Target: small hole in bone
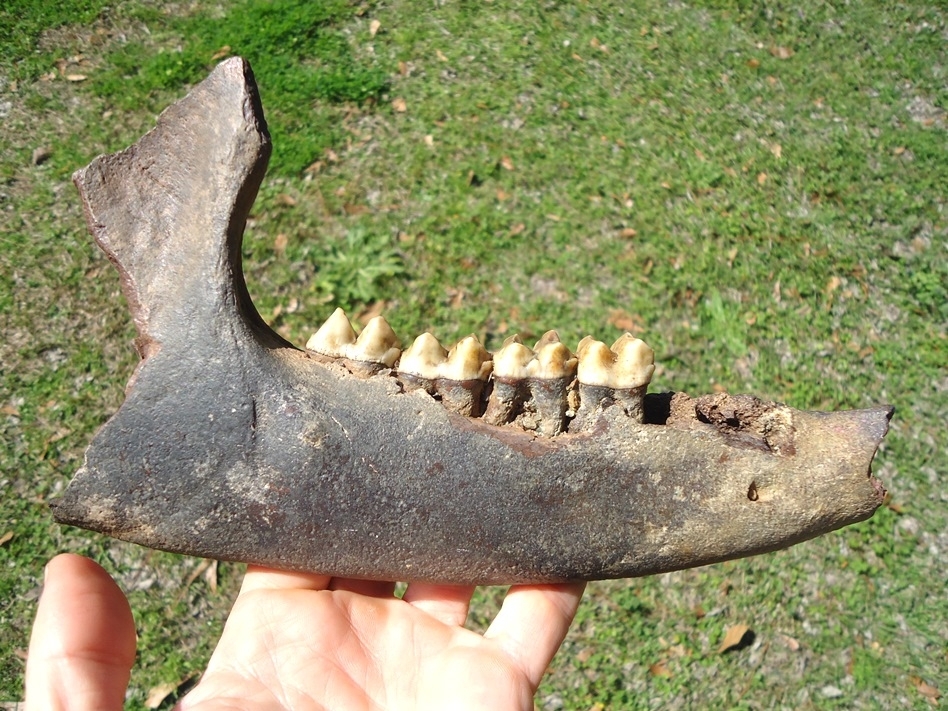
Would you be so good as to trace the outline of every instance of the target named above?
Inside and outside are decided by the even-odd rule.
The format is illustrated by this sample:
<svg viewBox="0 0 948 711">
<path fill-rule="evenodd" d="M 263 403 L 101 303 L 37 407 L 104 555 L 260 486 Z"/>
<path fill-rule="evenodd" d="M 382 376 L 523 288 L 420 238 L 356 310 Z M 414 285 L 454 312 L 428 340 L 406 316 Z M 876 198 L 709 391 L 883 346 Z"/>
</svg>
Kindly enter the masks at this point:
<svg viewBox="0 0 948 711">
<path fill-rule="evenodd" d="M 750 501 L 756 501 L 759 499 L 759 495 L 756 483 L 752 481 L 748 489 L 747 496 Z"/>
</svg>

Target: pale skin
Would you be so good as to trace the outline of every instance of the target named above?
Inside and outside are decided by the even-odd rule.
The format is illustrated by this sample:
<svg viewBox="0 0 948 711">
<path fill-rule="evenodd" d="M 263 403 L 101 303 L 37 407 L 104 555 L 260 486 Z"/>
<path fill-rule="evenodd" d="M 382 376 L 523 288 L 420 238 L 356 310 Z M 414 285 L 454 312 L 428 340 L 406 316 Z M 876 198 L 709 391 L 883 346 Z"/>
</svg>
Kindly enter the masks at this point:
<svg viewBox="0 0 948 711">
<path fill-rule="evenodd" d="M 541 678 L 571 624 L 583 592 L 584 583 L 511 587 L 499 612 L 483 636 L 463 627 L 474 588 L 411 583 L 401 599 L 394 597 L 394 584 L 249 568 L 218 645 L 197 686 L 175 706 L 178 711 L 275 709 L 368 711 L 396 709 L 533 709 L 533 698 Z M 30 643 L 26 674 L 26 710 L 110 711 L 122 709 L 136 649 L 135 625 L 125 595 L 96 562 L 66 553 L 50 561 Z"/>
</svg>

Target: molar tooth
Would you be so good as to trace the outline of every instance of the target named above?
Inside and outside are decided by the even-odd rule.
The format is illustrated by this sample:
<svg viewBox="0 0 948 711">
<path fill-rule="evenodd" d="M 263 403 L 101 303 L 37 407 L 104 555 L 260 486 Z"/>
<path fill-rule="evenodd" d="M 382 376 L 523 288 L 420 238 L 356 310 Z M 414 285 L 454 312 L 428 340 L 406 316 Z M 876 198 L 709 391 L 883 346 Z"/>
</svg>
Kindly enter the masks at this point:
<svg viewBox="0 0 948 711">
<path fill-rule="evenodd" d="M 565 345 L 559 342 L 550 341 L 538 348 L 536 359 L 531 365 L 533 371 L 531 375 L 538 378 L 548 379 L 573 377 L 577 374 L 578 360 Z"/>
<path fill-rule="evenodd" d="M 654 352 L 643 340 L 633 337 L 630 333 L 625 333 L 612 345 L 612 350 L 616 355 L 614 371 L 615 381 L 613 386 L 617 388 L 636 388 L 649 383 L 654 371 Z"/>
<path fill-rule="evenodd" d="M 354 360 L 380 364 L 390 368 L 395 364 L 401 354 L 400 343 L 394 331 L 385 319 L 381 316 L 376 316 L 368 322 L 354 345 L 348 349 L 349 357 Z"/>
<path fill-rule="evenodd" d="M 341 308 L 337 308 L 321 327 L 307 341 L 306 348 L 319 354 L 335 358 L 346 357 L 348 348 L 356 342 L 356 335 L 347 316 Z"/>
<path fill-rule="evenodd" d="M 587 336 L 579 344 L 577 349 L 578 359 L 577 376 L 580 384 L 604 387 L 614 387 L 614 366 L 616 359 L 616 354 L 604 343 Z"/>
<path fill-rule="evenodd" d="M 494 354 L 493 371 L 493 386 L 484 417 L 489 424 L 501 425 L 513 421 L 522 407 L 527 389 L 525 380 L 529 365 L 535 356 L 534 352 L 523 344 L 518 334 L 505 340 L 502 348 Z"/>
<path fill-rule="evenodd" d="M 439 375 L 439 371 L 447 356 L 447 352 L 432 334 L 425 332 L 417 337 L 409 347 L 402 354 L 397 368 L 398 372 L 427 380 L 435 380 Z"/>
<path fill-rule="evenodd" d="M 490 375 L 492 367 L 491 355 L 480 343 L 474 334 L 460 340 L 449 352 L 446 361 L 440 367 L 439 378 L 456 381 L 475 380 L 487 380 Z"/>
</svg>

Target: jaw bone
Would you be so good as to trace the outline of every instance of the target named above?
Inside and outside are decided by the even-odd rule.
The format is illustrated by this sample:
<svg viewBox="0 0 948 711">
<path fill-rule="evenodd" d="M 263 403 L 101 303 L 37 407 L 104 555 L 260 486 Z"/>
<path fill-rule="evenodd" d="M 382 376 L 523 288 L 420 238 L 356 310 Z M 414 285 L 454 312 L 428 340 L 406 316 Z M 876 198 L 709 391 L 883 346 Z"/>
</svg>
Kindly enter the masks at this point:
<svg viewBox="0 0 948 711">
<path fill-rule="evenodd" d="M 362 345 L 339 320 L 313 344 L 323 355 L 298 350 L 272 331 L 257 314 L 243 282 L 240 251 L 243 228 L 265 171 L 270 145 L 254 81 L 247 62 L 234 57 L 160 116 L 157 127 L 124 152 L 98 158 L 74 176 L 94 238 L 116 264 L 137 329 L 141 358 L 121 409 L 99 430 L 71 484 L 51 505 L 55 519 L 149 546 L 201 556 L 339 576 L 465 584 L 544 582 L 646 575 L 774 550 L 869 517 L 883 500 L 884 488 L 867 473 L 893 410 L 888 407 L 837 413 L 808 413 L 745 396 L 640 395 L 652 367 L 650 352 L 625 338 L 611 348 L 588 342 L 576 359 L 550 334 L 533 349 L 497 353 L 496 363 L 471 339 L 447 352 L 430 336 L 393 360 L 394 342 L 380 325 L 364 329 Z M 458 383 L 480 384 L 481 392 L 466 401 L 444 392 Z M 327 362 L 336 359 L 372 364 L 370 376 Z M 509 383 L 508 404 L 482 391 Z"/>
</svg>

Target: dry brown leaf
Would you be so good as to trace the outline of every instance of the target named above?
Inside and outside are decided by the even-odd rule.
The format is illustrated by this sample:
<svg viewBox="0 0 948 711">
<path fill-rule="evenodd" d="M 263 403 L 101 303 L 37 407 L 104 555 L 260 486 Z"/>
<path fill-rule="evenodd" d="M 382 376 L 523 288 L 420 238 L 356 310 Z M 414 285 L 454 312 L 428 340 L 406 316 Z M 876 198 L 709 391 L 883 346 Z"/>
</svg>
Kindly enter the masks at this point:
<svg viewBox="0 0 948 711">
<path fill-rule="evenodd" d="M 766 182 L 768 177 L 767 173 L 763 172 L 761 172 L 757 175 L 756 179 L 759 185 L 764 185 Z"/>
<path fill-rule="evenodd" d="M 392 102 L 392 106 L 394 111 L 401 113 L 407 112 L 407 105 L 405 99 L 401 97 L 396 97 Z"/>
<path fill-rule="evenodd" d="M 661 660 L 649 666 L 649 672 L 652 676 L 659 677 L 670 678 L 674 675 L 668 668 L 665 660 Z"/>
<path fill-rule="evenodd" d="M 793 49 L 785 46 L 772 46 L 768 49 L 771 55 L 781 60 L 786 60 L 793 56 L 795 53 Z"/>
<path fill-rule="evenodd" d="M 274 240 L 274 250 L 278 255 L 282 255 L 285 251 L 288 245 L 288 236 L 284 233 L 278 233 Z"/>
<path fill-rule="evenodd" d="M 14 535 L 13 531 L 6 531 L 0 538 L 0 546 L 4 545 L 8 542 L 13 539 Z"/>
<path fill-rule="evenodd" d="M 424 136 L 424 141 L 427 146 L 432 147 L 434 146 L 434 140 L 432 134 L 428 134 Z"/>
<path fill-rule="evenodd" d="M 525 224 L 522 222 L 516 224 L 510 229 L 509 234 L 511 236 L 515 236 L 520 234 L 524 232 L 525 228 Z"/>
<path fill-rule="evenodd" d="M 81 82 L 86 80 L 87 76 L 83 74 L 67 74 L 65 77 L 67 81 L 74 82 Z"/>
<path fill-rule="evenodd" d="M 726 631 L 724 638 L 718 649 L 718 653 L 724 653 L 738 646 L 750 629 L 747 625 L 743 624 L 731 625 Z"/>
<path fill-rule="evenodd" d="M 645 320 L 639 315 L 634 315 L 620 309 L 613 309 L 609 314 L 608 323 L 620 330 L 634 334 L 644 332 L 645 329 L 640 325 Z"/>
<path fill-rule="evenodd" d="M 0 413 L 11 416 L 16 417 L 20 417 L 20 413 L 18 409 L 11 405 L 3 405 L 0 409 Z"/>
<path fill-rule="evenodd" d="M 211 60 L 216 61 L 224 58 L 228 56 L 231 52 L 231 46 L 225 45 L 220 48 L 212 55 Z"/>
<path fill-rule="evenodd" d="M 146 708 L 151 709 L 157 709 L 164 701 L 164 700 L 178 688 L 177 682 L 166 682 L 153 687 L 149 691 L 145 703 Z"/>
<path fill-rule="evenodd" d="M 770 144 L 770 149 L 775 158 L 780 159 L 782 155 L 782 148 L 781 144 L 777 143 Z"/>
<path fill-rule="evenodd" d="M 633 228 L 624 228 L 619 231 L 619 236 L 625 239 L 631 239 L 637 236 L 637 231 Z"/>
<path fill-rule="evenodd" d="M 286 206 L 292 207 L 297 205 L 297 200 L 292 196 L 288 194 L 284 193 L 280 193 L 276 198 L 276 202 L 281 205 Z"/>
<path fill-rule="evenodd" d="M 513 162 L 509 156 L 503 156 L 500 161 L 500 165 L 506 170 L 511 171 L 515 170 L 515 166 Z"/>
<path fill-rule="evenodd" d="M 919 693 L 931 702 L 937 702 L 941 698 L 941 693 L 939 689 L 929 684 L 916 675 L 909 678 Z"/>
<path fill-rule="evenodd" d="M 788 635 L 782 634 L 779 636 L 784 643 L 790 650 L 795 652 L 799 650 L 801 645 L 798 640 Z"/>
<path fill-rule="evenodd" d="M 760 66 L 760 62 L 757 58 L 752 58 L 746 62 L 746 66 L 752 69 L 756 69 Z"/>
<path fill-rule="evenodd" d="M 371 38 L 375 36 L 381 27 L 381 22 L 377 19 L 373 19 L 370 23 L 369 30 Z"/>
<path fill-rule="evenodd" d="M 364 326 L 372 319 L 383 314 L 387 304 L 384 300 L 376 300 L 372 304 L 355 314 L 355 320 Z"/>
<path fill-rule="evenodd" d="M 449 60 L 448 59 L 440 50 L 436 50 L 436 57 L 439 61 L 443 62 L 447 62 Z"/>
<path fill-rule="evenodd" d="M 827 296 L 831 296 L 839 287 L 842 283 L 842 279 L 834 274 L 828 281 L 824 291 Z"/>
<path fill-rule="evenodd" d="M 358 204 L 347 203 L 342 206 L 347 215 L 355 215 L 364 214 L 370 212 L 369 206 Z"/>
<path fill-rule="evenodd" d="M 502 190 L 497 190 L 496 195 L 498 201 L 503 202 L 509 198 L 509 194 Z"/>
</svg>

